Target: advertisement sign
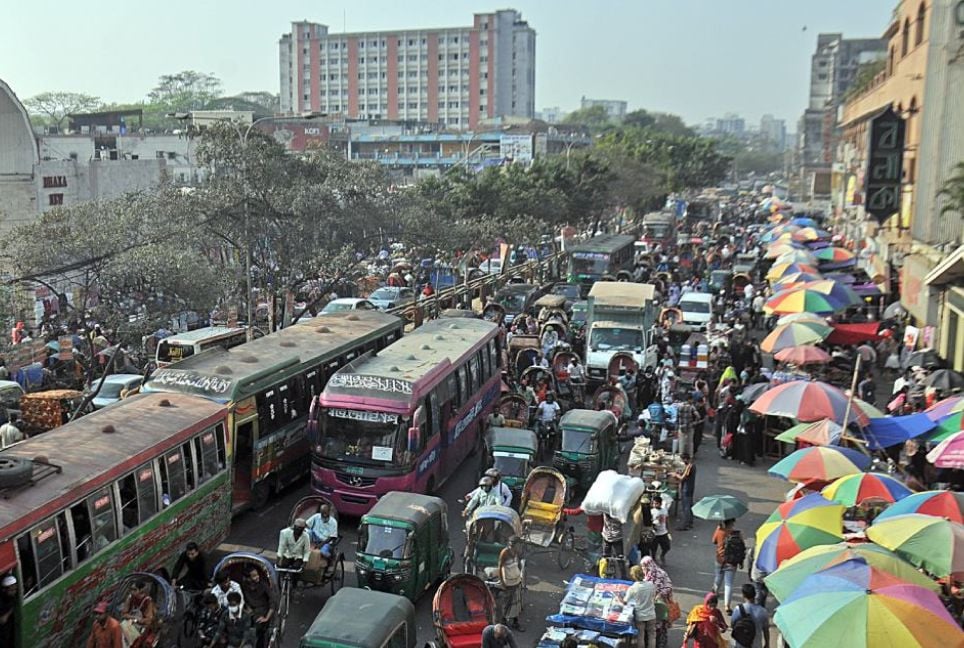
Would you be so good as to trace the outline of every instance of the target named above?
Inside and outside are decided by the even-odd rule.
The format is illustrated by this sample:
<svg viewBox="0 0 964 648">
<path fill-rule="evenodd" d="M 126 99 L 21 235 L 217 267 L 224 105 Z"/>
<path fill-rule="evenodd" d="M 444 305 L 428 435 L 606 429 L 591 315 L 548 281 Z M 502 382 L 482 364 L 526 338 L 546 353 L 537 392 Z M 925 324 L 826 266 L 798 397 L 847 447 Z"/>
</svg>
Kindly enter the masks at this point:
<svg viewBox="0 0 964 648">
<path fill-rule="evenodd" d="M 502 134 L 500 137 L 500 154 L 502 158 L 512 159 L 514 161 L 526 163 L 532 161 L 533 157 L 533 145 L 532 136 L 528 134 L 522 135 Z"/>
<path fill-rule="evenodd" d="M 868 162 L 865 177 L 866 211 L 882 224 L 901 208 L 901 195 L 902 169 L 905 135 L 905 120 L 896 113 L 892 107 L 888 107 L 871 120 L 869 131 Z"/>
<path fill-rule="evenodd" d="M 912 350 L 916 348 L 918 339 L 921 331 L 915 326 L 908 325 L 905 329 L 903 341 L 904 345 L 908 350 Z"/>
</svg>

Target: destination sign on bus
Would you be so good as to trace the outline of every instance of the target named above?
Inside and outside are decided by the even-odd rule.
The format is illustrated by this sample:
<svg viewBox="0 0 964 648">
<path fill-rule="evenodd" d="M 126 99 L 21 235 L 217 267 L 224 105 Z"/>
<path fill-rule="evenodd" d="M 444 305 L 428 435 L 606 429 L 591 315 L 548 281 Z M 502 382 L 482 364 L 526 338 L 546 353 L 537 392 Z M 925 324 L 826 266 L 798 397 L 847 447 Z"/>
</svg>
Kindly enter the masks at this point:
<svg viewBox="0 0 964 648">
<path fill-rule="evenodd" d="M 606 253 L 594 252 L 573 252 L 572 255 L 573 258 L 589 260 L 608 261 L 610 255 Z"/>
<path fill-rule="evenodd" d="M 329 379 L 328 386 L 334 388 L 361 389 L 407 395 L 412 395 L 412 383 L 406 380 L 361 374 L 345 373 L 337 373 Z"/>
<path fill-rule="evenodd" d="M 338 418 L 375 423 L 383 423 L 394 424 L 398 422 L 398 416 L 390 413 L 336 408 L 329 409 L 329 415 Z"/>
<path fill-rule="evenodd" d="M 231 386 L 231 381 L 215 376 L 209 376 L 194 372 L 175 369 L 159 369 L 153 375 L 149 384 L 170 388 L 177 387 L 184 390 L 201 394 L 220 395 L 227 393 Z"/>
</svg>

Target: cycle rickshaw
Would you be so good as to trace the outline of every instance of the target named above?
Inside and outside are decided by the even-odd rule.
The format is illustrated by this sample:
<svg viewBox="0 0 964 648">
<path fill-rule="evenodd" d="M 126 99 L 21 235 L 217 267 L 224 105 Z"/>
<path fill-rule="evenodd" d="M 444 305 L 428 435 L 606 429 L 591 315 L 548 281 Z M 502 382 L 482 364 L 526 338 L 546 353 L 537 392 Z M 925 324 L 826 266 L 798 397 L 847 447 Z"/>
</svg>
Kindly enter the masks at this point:
<svg viewBox="0 0 964 648">
<path fill-rule="evenodd" d="M 463 557 L 463 572 L 484 578 L 486 569 L 497 567 L 500 553 L 507 547 L 512 536 L 524 537 L 524 530 L 520 516 L 514 509 L 501 506 L 483 506 L 475 511 L 466 527 L 466 545 Z"/>
<path fill-rule="evenodd" d="M 122 578 L 112 592 L 108 605 L 111 615 L 118 619 L 122 619 L 126 603 L 136 583 L 146 585 L 146 593 L 154 604 L 154 619 L 131 644 L 132 648 L 173 648 L 178 646 L 193 633 L 185 621 L 189 594 L 177 590 L 159 575 L 139 572 L 135 572 Z"/>
<path fill-rule="evenodd" d="M 298 580 L 308 586 L 319 586 L 330 585 L 332 596 L 344 584 L 345 564 L 345 555 L 339 548 L 341 537 L 340 535 L 329 541 L 331 555 L 326 558 L 321 555 L 320 549 L 312 549 L 310 557 Z M 338 513 L 331 501 L 321 495 L 311 495 L 303 498 L 294 505 L 289 516 L 289 525 L 293 524 L 295 519 L 301 518 L 306 520 L 316 513 L 320 513 L 321 507 L 326 504 L 329 508 L 330 515 L 337 523 Z"/>
<path fill-rule="evenodd" d="M 563 507 L 567 499 L 568 490 L 565 477 L 555 469 L 544 467 L 536 467 L 530 473 L 523 490 L 520 508 L 523 527 L 523 536 L 528 544 L 544 548 L 548 548 L 560 531 L 563 518 Z"/>
<path fill-rule="evenodd" d="M 213 573 L 215 578 L 222 573 L 227 573 L 231 580 L 240 584 L 253 567 L 257 569 L 261 580 L 269 584 L 277 602 L 277 608 L 274 612 L 270 626 L 266 631 L 266 645 L 270 648 L 277 648 L 281 646 L 286 626 L 287 617 L 290 610 L 291 586 L 291 577 L 285 577 L 279 582 L 277 569 L 268 559 L 263 556 L 248 552 L 236 552 L 226 555 L 216 566 Z"/>
<path fill-rule="evenodd" d="M 482 644 L 482 633 L 485 627 L 496 622 L 495 601 L 485 582 L 479 577 L 468 574 L 456 574 L 445 580 L 436 591 L 433 601 L 433 623 L 436 635 L 436 642 L 427 644 L 432 648 L 479 648 Z"/>
</svg>

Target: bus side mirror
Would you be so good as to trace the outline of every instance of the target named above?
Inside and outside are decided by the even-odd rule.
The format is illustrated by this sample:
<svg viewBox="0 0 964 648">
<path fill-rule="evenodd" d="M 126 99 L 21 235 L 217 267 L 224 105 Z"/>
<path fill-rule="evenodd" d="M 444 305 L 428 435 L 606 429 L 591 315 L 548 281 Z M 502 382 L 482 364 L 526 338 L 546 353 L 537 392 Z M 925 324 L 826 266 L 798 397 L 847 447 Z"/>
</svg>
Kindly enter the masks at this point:
<svg viewBox="0 0 964 648">
<path fill-rule="evenodd" d="M 408 427 L 407 442 L 407 449 L 410 453 L 414 454 L 418 452 L 420 444 L 420 428 L 417 426 Z"/>
<path fill-rule="evenodd" d="M 312 399 L 309 409 L 308 419 L 306 425 L 306 434 L 310 444 L 313 446 L 318 444 L 319 438 L 319 407 L 317 403 L 317 399 Z"/>
</svg>

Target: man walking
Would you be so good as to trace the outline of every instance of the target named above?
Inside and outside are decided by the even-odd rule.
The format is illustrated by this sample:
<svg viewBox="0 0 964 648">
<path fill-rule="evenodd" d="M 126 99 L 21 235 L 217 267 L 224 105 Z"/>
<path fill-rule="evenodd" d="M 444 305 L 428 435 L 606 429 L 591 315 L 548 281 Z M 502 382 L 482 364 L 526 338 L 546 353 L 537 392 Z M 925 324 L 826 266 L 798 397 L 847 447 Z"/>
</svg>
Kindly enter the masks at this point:
<svg viewBox="0 0 964 648">
<path fill-rule="evenodd" d="M 677 396 L 677 401 L 676 405 L 677 413 L 677 435 L 678 451 L 682 454 L 693 456 L 694 452 L 694 438 L 696 421 L 698 413 L 693 403 L 692 393 L 688 391 L 681 391 Z"/>
<path fill-rule="evenodd" d="M 680 500 L 678 504 L 677 520 L 680 524 L 676 530 L 688 530 L 692 528 L 693 517 L 691 509 L 693 504 L 695 489 L 696 467 L 690 454 L 684 453 L 680 455 L 684 463 L 684 468 L 682 472 L 678 473 L 673 473 L 679 483 Z"/>
<path fill-rule="evenodd" d="M 770 648 L 769 627 L 769 613 L 765 608 L 755 602 L 757 593 L 754 584 L 746 583 L 742 587 L 743 602 L 734 609 L 731 618 L 731 635 L 735 648 Z"/>
</svg>

